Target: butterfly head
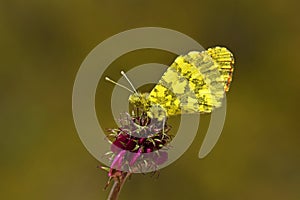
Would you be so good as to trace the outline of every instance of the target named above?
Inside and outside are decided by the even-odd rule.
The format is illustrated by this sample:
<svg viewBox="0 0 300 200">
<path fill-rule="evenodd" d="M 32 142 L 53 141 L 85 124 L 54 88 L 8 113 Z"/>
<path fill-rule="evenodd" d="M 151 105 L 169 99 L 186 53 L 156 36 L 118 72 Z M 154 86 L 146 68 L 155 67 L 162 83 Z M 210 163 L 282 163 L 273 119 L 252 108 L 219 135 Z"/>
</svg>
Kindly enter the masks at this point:
<svg viewBox="0 0 300 200">
<path fill-rule="evenodd" d="M 160 105 L 151 103 L 151 102 L 148 97 L 149 97 L 149 93 L 133 93 L 129 98 L 129 102 L 136 107 L 141 109 L 148 114 L 146 115 L 152 119 L 154 118 L 160 121 L 162 121 L 167 115 L 166 110 Z"/>
<path fill-rule="evenodd" d="M 134 93 L 129 96 L 129 102 L 133 105 L 138 108 L 140 108 L 144 111 L 148 111 L 150 107 L 150 101 L 148 99 L 149 93 L 142 93 L 136 92 L 138 93 Z"/>
</svg>

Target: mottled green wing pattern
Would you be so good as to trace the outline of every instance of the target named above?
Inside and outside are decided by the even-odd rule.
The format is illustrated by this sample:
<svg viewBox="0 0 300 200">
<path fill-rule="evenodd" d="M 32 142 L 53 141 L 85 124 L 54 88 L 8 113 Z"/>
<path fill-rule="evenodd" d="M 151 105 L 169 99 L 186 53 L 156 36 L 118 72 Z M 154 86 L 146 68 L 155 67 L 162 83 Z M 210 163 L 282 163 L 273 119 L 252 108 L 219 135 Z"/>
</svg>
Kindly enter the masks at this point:
<svg viewBox="0 0 300 200">
<path fill-rule="evenodd" d="M 229 69 L 226 64 L 230 63 L 231 67 L 233 63 L 228 59 L 228 55 L 233 55 L 225 48 L 216 47 L 207 51 L 199 52 L 194 51 L 186 55 L 177 57 L 173 64 L 166 71 L 159 82 L 150 93 L 148 99 L 152 105 L 158 105 L 164 109 L 168 116 L 187 113 L 193 113 L 197 112 L 204 113 L 210 113 L 215 107 L 219 107 L 221 105 L 221 101 L 224 95 L 224 87 L 226 91 L 228 89 L 231 80 L 233 68 Z"/>
</svg>

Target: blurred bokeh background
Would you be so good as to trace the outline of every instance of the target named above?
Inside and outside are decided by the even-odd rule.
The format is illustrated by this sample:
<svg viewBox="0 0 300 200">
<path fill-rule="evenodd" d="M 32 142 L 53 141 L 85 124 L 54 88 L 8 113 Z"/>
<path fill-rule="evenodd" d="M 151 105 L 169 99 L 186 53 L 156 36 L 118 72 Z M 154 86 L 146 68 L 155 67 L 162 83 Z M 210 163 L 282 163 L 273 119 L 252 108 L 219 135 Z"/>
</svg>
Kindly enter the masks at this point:
<svg viewBox="0 0 300 200">
<path fill-rule="evenodd" d="M 73 82 L 82 61 L 92 49 L 102 41 L 115 34 L 128 29 L 147 26 L 155 26 L 173 29 L 188 35 L 196 40 L 206 48 L 217 45 L 227 46 L 234 54 L 236 59 L 236 69 L 231 90 L 227 96 L 227 116 L 223 133 L 215 148 L 205 159 L 199 160 L 197 155 L 209 121 L 209 116 L 204 116 L 196 140 L 186 153 L 174 163 L 161 171 L 158 179 L 145 175 L 135 175 L 126 184 L 119 199 L 179 199 L 232 200 L 249 199 L 300 200 L 300 165 L 299 104 L 300 100 L 299 63 L 300 30 L 299 17 L 299 1 L 292 0 L 204 1 L 193 0 L 189 1 L 153 1 L 131 0 L 126 1 L 92 0 L 54 0 L 50 1 L 30 0 L 0 0 L 0 43 L 1 47 L 0 88 L 0 117 L 1 129 L 0 152 L 1 157 L 0 176 L 0 198 L 9 200 L 22 199 L 51 199 L 93 200 L 106 199 L 109 191 L 103 191 L 108 175 L 95 167 L 100 163 L 89 154 L 81 142 L 74 126 L 71 107 Z M 134 52 L 124 56 L 111 65 L 107 73 L 115 79 L 120 78 L 119 70 L 124 66 L 133 67 L 137 63 L 158 62 L 171 63 L 175 56 L 164 52 L 147 50 Z M 99 117 L 106 118 L 101 124 L 109 127 L 113 124 L 110 111 L 105 111 L 101 102 L 109 101 L 113 86 L 106 83 L 106 93 L 97 94 L 97 109 Z"/>
</svg>

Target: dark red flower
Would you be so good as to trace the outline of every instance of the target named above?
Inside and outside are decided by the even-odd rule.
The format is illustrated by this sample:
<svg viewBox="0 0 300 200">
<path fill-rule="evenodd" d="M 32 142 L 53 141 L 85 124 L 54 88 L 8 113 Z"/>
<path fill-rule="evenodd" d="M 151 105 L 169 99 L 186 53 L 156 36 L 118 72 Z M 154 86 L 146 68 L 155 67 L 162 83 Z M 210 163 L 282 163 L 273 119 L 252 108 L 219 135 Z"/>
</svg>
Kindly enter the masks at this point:
<svg viewBox="0 0 300 200">
<path fill-rule="evenodd" d="M 111 168 L 119 170 L 135 170 L 139 168 L 147 166 L 156 169 L 158 165 L 162 164 L 167 161 L 168 156 L 167 152 L 162 150 L 163 146 L 164 147 L 170 142 L 171 138 L 167 133 L 169 132 L 170 128 L 165 122 L 159 121 L 155 119 L 150 119 L 144 112 L 139 116 L 131 116 L 127 114 L 122 118 L 120 120 L 121 126 L 117 129 L 107 129 L 113 137 L 113 141 L 111 146 L 111 150 L 114 154 L 112 161 Z M 115 170 L 110 170 L 109 176 L 113 176 L 112 172 Z M 125 165 L 128 168 L 124 168 Z"/>
</svg>

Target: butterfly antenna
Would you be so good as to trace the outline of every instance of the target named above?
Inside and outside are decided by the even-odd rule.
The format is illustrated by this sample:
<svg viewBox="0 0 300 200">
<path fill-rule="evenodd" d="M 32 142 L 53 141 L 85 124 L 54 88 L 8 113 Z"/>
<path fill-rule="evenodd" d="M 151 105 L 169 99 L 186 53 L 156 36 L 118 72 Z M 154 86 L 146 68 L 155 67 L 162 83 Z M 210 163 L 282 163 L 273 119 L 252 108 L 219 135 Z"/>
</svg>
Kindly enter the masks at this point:
<svg viewBox="0 0 300 200">
<path fill-rule="evenodd" d="M 132 93 L 133 93 L 135 92 L 131 90 L 123 85 L 120 84 L 114 81 L 108 77 L 105 77 L 105 80 L 110 82 L 114 84 L 127 90 L 131 92 Z"/>
<path fill-rule="evenodd" d="M 124 71 L 121 71 L 121 73 L 125 78 L 131 86 L 133 89 L 136 94 L 137 92 L 135 88 L 132 83 L 127 76 Z"/>
</svg>

